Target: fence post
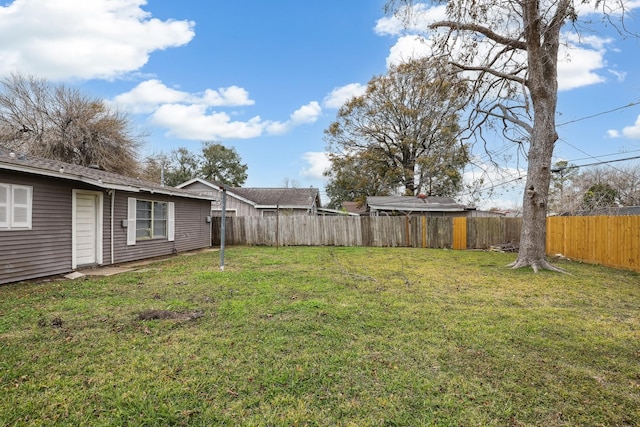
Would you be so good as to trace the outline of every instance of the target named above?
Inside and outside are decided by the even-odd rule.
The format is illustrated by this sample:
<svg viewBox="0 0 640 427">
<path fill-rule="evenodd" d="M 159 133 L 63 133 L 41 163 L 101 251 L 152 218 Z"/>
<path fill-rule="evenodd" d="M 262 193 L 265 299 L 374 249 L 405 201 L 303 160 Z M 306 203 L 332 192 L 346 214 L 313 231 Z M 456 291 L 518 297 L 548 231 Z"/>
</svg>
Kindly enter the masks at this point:
<svg viewBox="0 0 640 427">
<path fill-rule="evenodd" d="M 406 245 L 407 247 L 411 247 L 411 242 L 410 223 L 410 218 L 411 217 L 407 216 L 405 218 L 405 225 L 406 241 Z"/>
</svg>

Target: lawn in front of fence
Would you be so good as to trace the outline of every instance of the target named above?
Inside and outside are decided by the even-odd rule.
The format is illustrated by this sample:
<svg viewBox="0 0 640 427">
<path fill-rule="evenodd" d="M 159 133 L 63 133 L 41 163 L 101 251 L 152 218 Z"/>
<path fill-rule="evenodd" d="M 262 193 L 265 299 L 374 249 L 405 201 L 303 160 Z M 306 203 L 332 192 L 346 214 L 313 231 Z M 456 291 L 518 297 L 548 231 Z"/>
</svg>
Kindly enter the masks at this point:
<svg viewBox="0 0 640 427">
<path fill-rule="evenodd" d="M 559 265 L 572 275 L 506 269 L 514 254 L 406 248 L 264 247 L 228 247 L 224 272 L 219 271 L 217 252 L 177 257 L 151 264 L 140 271 L 86 280 L 19 283 L 0 287 L 0 425 L 319 425 L 323 426 L 444 425 L 640 425 L 640 276 L 636 273 L 562 261 Z"/>
</svg>

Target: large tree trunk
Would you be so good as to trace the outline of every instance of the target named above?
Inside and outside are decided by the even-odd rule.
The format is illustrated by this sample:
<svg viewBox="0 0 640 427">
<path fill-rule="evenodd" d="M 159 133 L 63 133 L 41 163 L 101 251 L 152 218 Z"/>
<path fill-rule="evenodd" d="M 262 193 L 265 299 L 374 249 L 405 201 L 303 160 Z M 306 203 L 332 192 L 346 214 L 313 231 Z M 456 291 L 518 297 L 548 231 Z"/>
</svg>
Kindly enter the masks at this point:
<svg viewBox="0 0 640 427">
<path fill-rule="evenodd" d="M 523 225 L 521 233 L 519 255 L 511 267 L 516 268 L 531 266 L 536 273 L 540 268 L 562 271 L 549 263 L 546 259 L 546 218 L 551 170 L 551 161 L 555 142 L 558 138 L 555 125 L 555 116 L 557 104 L 557 59 L 560 30 L 569 6 L 569 0 L 559 0 L 554 18 L 550 22 L 548 27 L 541 26 L 539 3 L 537 0 L 526 0 L 522 2 L 525 40 L 527 48 L 528 61 L 526 85 L 530 93 L 533 109 L 533 126 L 528 154 L 528 173 L 523 199 Z"/>
<path fill-rule="evenodd" d="M 530 266 L 536 272 L 541 268 L 560 270 L 548 263 L 545 256 L 546 248 L 546 218 L 550 179 L 551 175 L 550 168 L 554 144 L 557 138 L 554 122 L 555 100 L 549 100 L 550 102 L 539 102 L 535 110 L 533 133 L 528 158 L 528 170 L 526 184 L 523 199 L 523 224 L 520 239 L 520 247 L 517 259 L 511 266 L 515 268 Z"/>
</svg>

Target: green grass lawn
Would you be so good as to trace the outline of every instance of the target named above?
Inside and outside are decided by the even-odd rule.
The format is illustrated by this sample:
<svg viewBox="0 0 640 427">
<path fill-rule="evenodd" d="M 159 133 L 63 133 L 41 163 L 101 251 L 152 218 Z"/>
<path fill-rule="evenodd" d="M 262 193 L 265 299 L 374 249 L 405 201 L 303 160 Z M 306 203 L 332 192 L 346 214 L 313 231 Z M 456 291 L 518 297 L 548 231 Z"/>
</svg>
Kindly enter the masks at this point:
<svg viewBox="0 0 640 427">
<path fill-rule="evenodd" d="M 70 281 L 64 280 L 0 286 L 0 425 L 139 426 L 193 425 L 264 426 L 447 426 L 640 426 L 640 274 L 569 262 L 560 263 L 571 275 L 506 269 L 513 254 L 394 248 L 298 248 L 236 247 L 226 250 L 226 270 L 220 273 L 218 252 L 176 257 L 152 264 L 148 269 L 105 278 Z"/>
</svg>

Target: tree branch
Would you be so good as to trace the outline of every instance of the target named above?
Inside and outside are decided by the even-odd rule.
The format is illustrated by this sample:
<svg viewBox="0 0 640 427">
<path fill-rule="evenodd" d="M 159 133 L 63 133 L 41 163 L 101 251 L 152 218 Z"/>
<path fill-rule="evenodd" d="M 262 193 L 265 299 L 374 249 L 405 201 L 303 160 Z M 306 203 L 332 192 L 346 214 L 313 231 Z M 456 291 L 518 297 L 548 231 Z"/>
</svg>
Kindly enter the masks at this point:
<svg viewBox="0 0 640 427">
<path fill-rule="evenodd" d="M 533 130 L 532 126 L 528 123 L 520 119 L 515 115 L 510 113 L 508 108 L 501 104 L 497 104 L 492 108 L 499 108 L 502 112 L 502 114 L 498 114 L 490 110 L 486 110 L 478 109 L 478 112 L 504 120 L 510 122 L 523 128 L 531 134 Z"/>
<path fill-rule="evenodd" d="M 429 28 L 433 29 L 442 28 L 448 28 L 455 31 L 469 31 L 479 33 L 500 44 L 522 50 L 526 50 L 527 46 L 523 41 L 503 36 L 495 32 L 484 26 L 472 23 L 463 23 L 452 21 L 438 21 L 430 25 Z"/>
<path fill-rule="evenodd" d="M 526 79 L 513 75 L 509 73 L 505 73 L 501 72 L 489 67 L 483 66 L 468 66 L 458 63 L 454 62 L 450 62 L 451 65 L 460 69 L 464 71 L 478 71 L 490 74 L 503 79 L 513 81 L 517 83 L 522 85 L 526 85 Z M 521 67 L 516 71 L 522 71 Z"/>
</svg>

